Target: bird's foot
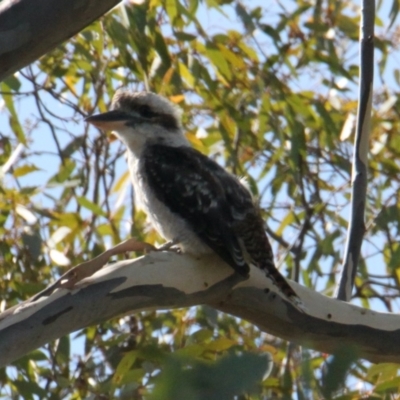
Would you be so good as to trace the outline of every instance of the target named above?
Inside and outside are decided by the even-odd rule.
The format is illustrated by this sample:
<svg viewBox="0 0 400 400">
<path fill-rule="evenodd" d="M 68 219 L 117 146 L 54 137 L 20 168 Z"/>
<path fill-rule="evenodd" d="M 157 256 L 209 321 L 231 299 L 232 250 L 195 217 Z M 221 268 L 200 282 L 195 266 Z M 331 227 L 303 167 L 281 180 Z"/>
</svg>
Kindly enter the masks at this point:
<svg viewBox="0 0 400 400">
<path fill-rule="evenodd" d="M 173 251 L 177 253 L 180 253 L 181 251 L 179 247 L 176 247 L 176 245 L 180 242 L 176 239 L 174 239 L 165 243 L 161 246 L 157 248 L 157 251 Z"/>
</svg>

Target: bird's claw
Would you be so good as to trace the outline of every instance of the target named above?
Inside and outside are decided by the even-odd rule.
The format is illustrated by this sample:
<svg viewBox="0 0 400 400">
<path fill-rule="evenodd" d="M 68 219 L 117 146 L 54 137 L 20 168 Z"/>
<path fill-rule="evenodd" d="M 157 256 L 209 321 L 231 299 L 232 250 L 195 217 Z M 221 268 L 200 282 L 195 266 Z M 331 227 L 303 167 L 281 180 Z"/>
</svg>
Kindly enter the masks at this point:
<svg viewBox="0 0 400 400">
<path fill-rule="evenodd" d="M 179 247 L 173 247 L 176 246 L 179 242 L 179 241 L 175 239 L 172 240 L 167 242 L 157 248 L 157 251 L 173 251 L 177 253 L 180 253 L 181 251 Z"/>
</svg>

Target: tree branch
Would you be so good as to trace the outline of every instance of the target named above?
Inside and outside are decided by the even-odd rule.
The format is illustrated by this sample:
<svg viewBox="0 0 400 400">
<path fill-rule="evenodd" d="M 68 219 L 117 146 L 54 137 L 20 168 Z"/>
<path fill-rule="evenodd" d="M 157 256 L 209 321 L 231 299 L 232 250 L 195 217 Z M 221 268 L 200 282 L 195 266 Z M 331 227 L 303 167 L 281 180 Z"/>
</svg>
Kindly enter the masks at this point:
<svg viewBox="0 0 400 400">
<path fill-rule="evenodd" d="M 214 256 L 196 260 L 189 256 L 166 252 L 153 252 L 144 257 L 120 262 L 108 266 L 76 284 L 73 289 L 59 288 L 48 297 L 42 297 L 32 302 L 26 302 L 0 314 L 0 365 L 4 366 L 50 341 L 74 331 L 120 315 L 152 309 L 169 309 L 205 304 L 249 321 L 264 331 L 288 340 L 328 353 L 344 345 L 354 346 L 358 351 L 359 356 L 374 362 L 400 362 L 400 316 L 370 311 L 325 296 L 291 282 L 307 310 L 303 312 L 288 301 L 260 270 L 252 267 L 250 279 L 245 281 L 233 274 L 231 269 Z"/>
<path fill-rule="evenodd" d="M 60 43 L 73 36 L 115 6 L 121 0 L 4 0 L 0 5 L 0 81 L 15 72 L 31 63 L 54 48 Z"/>
<path fill-rule="evenodd" d="M 346 245 L 339 285 L 336 296 L 339 300 L 349 301 L 350 299 L 359 260 L 360 251 L 365 231 L 364 219 L 367 185 L 367 170 L 371 112 L 373 85 L 374 55 L 374 36 L 375 0 L 363 0 L 360 35 L 360 79 L 359 102 L 357 116 L 357 124 L 355 140 L 353 161 L 351 205 L 351 212 Z"/>
</svg>

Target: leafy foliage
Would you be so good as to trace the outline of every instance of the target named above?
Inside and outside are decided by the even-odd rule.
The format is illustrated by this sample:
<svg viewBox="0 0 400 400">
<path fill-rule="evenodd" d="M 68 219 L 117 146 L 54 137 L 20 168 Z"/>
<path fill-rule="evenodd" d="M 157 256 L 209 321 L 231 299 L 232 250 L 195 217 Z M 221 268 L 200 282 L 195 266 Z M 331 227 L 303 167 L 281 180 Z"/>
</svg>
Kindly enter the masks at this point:
<svg viewBox="0 0 400 400">
<path fill-rule="evenodd" d="M 185 366 L 184 360 L 174 357 L 169 357 L 164 365 L 164 369 L 156 384 L 155 390 L 151 397 L 153 400 L 172 399 L 215 400 L 232 399 L 235 395 L 239 395 L 244 392 L 251 392 L 262 379 L 268 369 L 268 357 L 264 355 L 260 357 L 254 354 L 246 353 L 240 356 L 230 354 L 220 359 L 213 364 L 209 364 L 191 361 L 193 365 Z"/>
<path fill-rule="evenodd" d="M 359 23 L 356 5 L 347 1 L 310 2 L 306 0 L 272 3 L 219 0 L 148 0 L 140 4 L 126 2 L 32 65 L 1 83 L 2 107 L 0 139 L 0 234 L 1 308 L 9 307 L 38 292 L 65 271 L 67 267 L 98 255 L 103 249 L 132 235 L 152 243 L 161 241 L 140 211 L 136 211 L 120 144 L 112 142 L 83 123 L 84 117 L 98 110 L 105 111 L 116 88 L 126 86 L 134 90 L 148 89 L 167 96 L 183 109 L 183 122 L 193 146 L 224 164 L 234 173 L 245 176 L 254 195 L 259 198 L 277 259 L 286 265 L 287 273 L 309 287 L 332 295 L 346 235 L 351 171 L 352 136 L 357 103 L 358 56 L 357 45 Z M 195 309 L 143 313 L 85 329 L 74 336 L 65 337 L 21 359 L 11 367 L 0 371 L 1 395 L 11 398 L 154 398 L 204 398 L 208 386 L 219 400 L 246 392 L 245 398 L 330 398 L 345 399 L 365 397 L 386 399 L 399 388 L 398 367 L 391 365 L 373 366 L 338 355 L 327 361 L 325 355 L 298 349 L 258 331 L 254 326 L 203 306 Z M 390 311 L 396 309 L 400 276 L 398 208 L 400 184 L 399 123 L 399 68 L 390 61 L 398 55 L 397 2 L 389 10 L 380 10 L 379 28 L 390 11 L 391 29 L 379 29 L 376 44 L 379 66 L 373 118 L 368 199 L 367 232 L 355 298 L 365 307 L 384 307 Z M 254 354 L 272 354 L 273 366 L 270 376 L 263 380 L 266 359 Z"/>
</svg>

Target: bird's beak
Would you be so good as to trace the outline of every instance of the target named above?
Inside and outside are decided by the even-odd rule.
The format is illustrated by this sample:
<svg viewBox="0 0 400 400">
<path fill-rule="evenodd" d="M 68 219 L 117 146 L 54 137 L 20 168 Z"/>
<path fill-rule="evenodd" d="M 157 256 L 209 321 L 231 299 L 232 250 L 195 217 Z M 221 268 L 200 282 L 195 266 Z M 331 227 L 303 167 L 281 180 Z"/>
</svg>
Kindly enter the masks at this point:
<svg viewBox="0 0 400 400">
<path fill-rule="evenodd" d="M 120 129 L 124 127 L 128 121 L 132 119 L 132 116 L 126 112 L 114 110 L 115 111 L 111 111 L 91 116 L 86 118 L 85 121 L 99 128 L 106 130 L 116 130 Z"/>
</svg>

